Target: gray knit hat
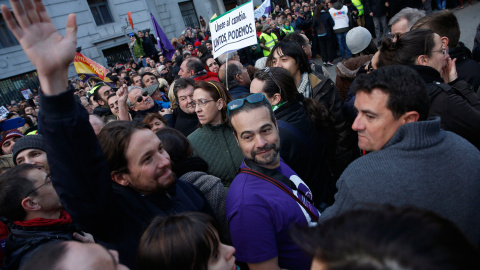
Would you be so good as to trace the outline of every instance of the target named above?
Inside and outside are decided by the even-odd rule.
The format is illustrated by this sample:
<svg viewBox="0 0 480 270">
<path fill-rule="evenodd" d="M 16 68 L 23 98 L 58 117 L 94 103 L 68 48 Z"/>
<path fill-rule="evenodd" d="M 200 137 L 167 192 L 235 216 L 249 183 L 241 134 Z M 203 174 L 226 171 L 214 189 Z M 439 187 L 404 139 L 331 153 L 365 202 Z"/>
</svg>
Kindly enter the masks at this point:
<svg viewBox="0 0 480 270">
<path fill-rule="evenodd" d="M 38 134 L 36 135 L 31 135 L 25 136 L 17 141 L 16 142 L 13 147 L 12 152 L 12 156 L 14 164 L 17 165 L 16 160 L 16 156 L 21 152 L 24 150 L 29 149 L 38 149 L 43 151 L 47 151 L 45 149 L 45 143 L 42 135 Z"/>
<path fill-rule="evenodd" d="M 144 87 L 144 91 L 148 92 L 149 96 L 153 96 L 152 95 L 158 88 L 159 90 L 159 86 L 158 84 L 154 84 L 149 86 L 145 88 Z"/>
<path fill-rule="evenodd" d="M 370 43 L 372 39 L 371 33 L 365 28 L 360 26 L 359 26 L 352 29 L 347 33 L 346 40 L 347 47 L 348 47 L 352 54 L 356 54 L 361 52 L 366 48 L 367 48 Z"/>
</svg>

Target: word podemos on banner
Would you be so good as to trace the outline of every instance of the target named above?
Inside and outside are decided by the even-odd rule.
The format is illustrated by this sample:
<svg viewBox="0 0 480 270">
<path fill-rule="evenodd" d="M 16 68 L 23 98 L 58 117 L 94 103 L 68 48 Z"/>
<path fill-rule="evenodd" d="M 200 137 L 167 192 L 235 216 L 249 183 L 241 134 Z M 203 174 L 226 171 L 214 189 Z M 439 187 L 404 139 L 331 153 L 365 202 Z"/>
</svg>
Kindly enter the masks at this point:
<svg viewBox="0 0 480 270">
<path fill-rule="evenodd" d="M 257 44 L 257 38 L 256 36 L 253 5 L 252 0 L 215 18 L 210 21 L 212 37 L 213 56 L 216 58 L 225 52 L 237 50 L 248 46 Z"/>
</svg>

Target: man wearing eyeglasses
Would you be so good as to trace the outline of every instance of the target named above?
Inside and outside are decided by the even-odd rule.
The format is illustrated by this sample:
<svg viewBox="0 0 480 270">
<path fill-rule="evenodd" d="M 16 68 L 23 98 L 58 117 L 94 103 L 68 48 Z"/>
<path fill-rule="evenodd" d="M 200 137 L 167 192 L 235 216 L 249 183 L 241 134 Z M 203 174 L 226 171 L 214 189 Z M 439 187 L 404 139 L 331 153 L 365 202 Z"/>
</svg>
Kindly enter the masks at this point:
<svg viewBox="0 0 480 270">
<path fill-rule="evenodd" d="M 80 232 L 79 228 L 73 222 L 69 214 L 63 210 L 58 196 L 51 182 L 50 177 L 45 171 L 34 165 L 30 164 L 21 164 L 4 173 L 0 177 L 0 215 L 8 219 L 14 223 L 9 226 L 10 234 L 6 240 L 5 249 L 5 260 L 4 265 L 6 269 L 17 269 L 31 256 L 33 252 L 41 248 L 44 244 L 56 241 L 78 240 L 84 242 L 94 243 L 92 235 Z"/>
<path fill-rule="evenodd" d="M 226 209 L 227 222 L 230 229 L 233 244 L 236 249 L 236 259 L 248 264 L 249 268 L 253 270 L 262 269 L 310 269 L 311 261 L 292 240 L 289 233 L 291 228 L 295 226 L 314 226 L 320 214 L 313 204 L 311 191 L 303 181 L 291 168 L 280 159 L 280 139 L 277 125 L 274 114 L 269 103 L 262 93 L 251 94 L 248 98 L 234 100 L 227 105 L 229 116 L 229 121 L 234 131 L 234 135 L 245 158 L 240 167 L 240 173 L 236 176 L 231 185 L 227 196 Z"/>
</svg>

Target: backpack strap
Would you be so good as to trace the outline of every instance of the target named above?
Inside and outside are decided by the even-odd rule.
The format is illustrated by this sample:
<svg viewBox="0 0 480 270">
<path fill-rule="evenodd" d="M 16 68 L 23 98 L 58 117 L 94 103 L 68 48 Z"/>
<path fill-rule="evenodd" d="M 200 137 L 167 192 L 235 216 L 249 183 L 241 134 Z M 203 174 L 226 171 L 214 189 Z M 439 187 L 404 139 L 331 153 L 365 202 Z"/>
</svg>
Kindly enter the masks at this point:
<svg viewBox="0 0 480 270">
<path fill-rule="evenodd" d="M 286 187 L 273 178 L 270 177 L 259 172 L 252 170 L 248 168 L 240 168 L 238 173 L 244 173 L 252 175 L 267 181 L 276 186 L 286 193 L 291 197 L 305 209 L 310 216 L 313 221 L 318 222 L 318 217 L 296 196 Z"/>
</svg>

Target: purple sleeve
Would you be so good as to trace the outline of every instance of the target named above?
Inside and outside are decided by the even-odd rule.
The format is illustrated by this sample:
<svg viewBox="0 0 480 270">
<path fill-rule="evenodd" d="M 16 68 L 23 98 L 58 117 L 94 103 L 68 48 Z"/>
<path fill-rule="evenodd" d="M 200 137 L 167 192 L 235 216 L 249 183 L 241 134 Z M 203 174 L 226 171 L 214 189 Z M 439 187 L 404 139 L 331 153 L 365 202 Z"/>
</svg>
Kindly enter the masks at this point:
<svg viewBox="0 0 480 270">
<path fill-rule="evenodd" d="M 269 260 L 278 256 L 277 246 L 275 234 L 276 229 L 274 225 L 272 213 L 267 209 L 261 206 L 243 205 L 239 205 L 231 214 L 229 221 L 229 226 L 233 244 L 236 250 L 236 258 L 240 261 L 248 263 L 258 263 Z"/>
</svg>

